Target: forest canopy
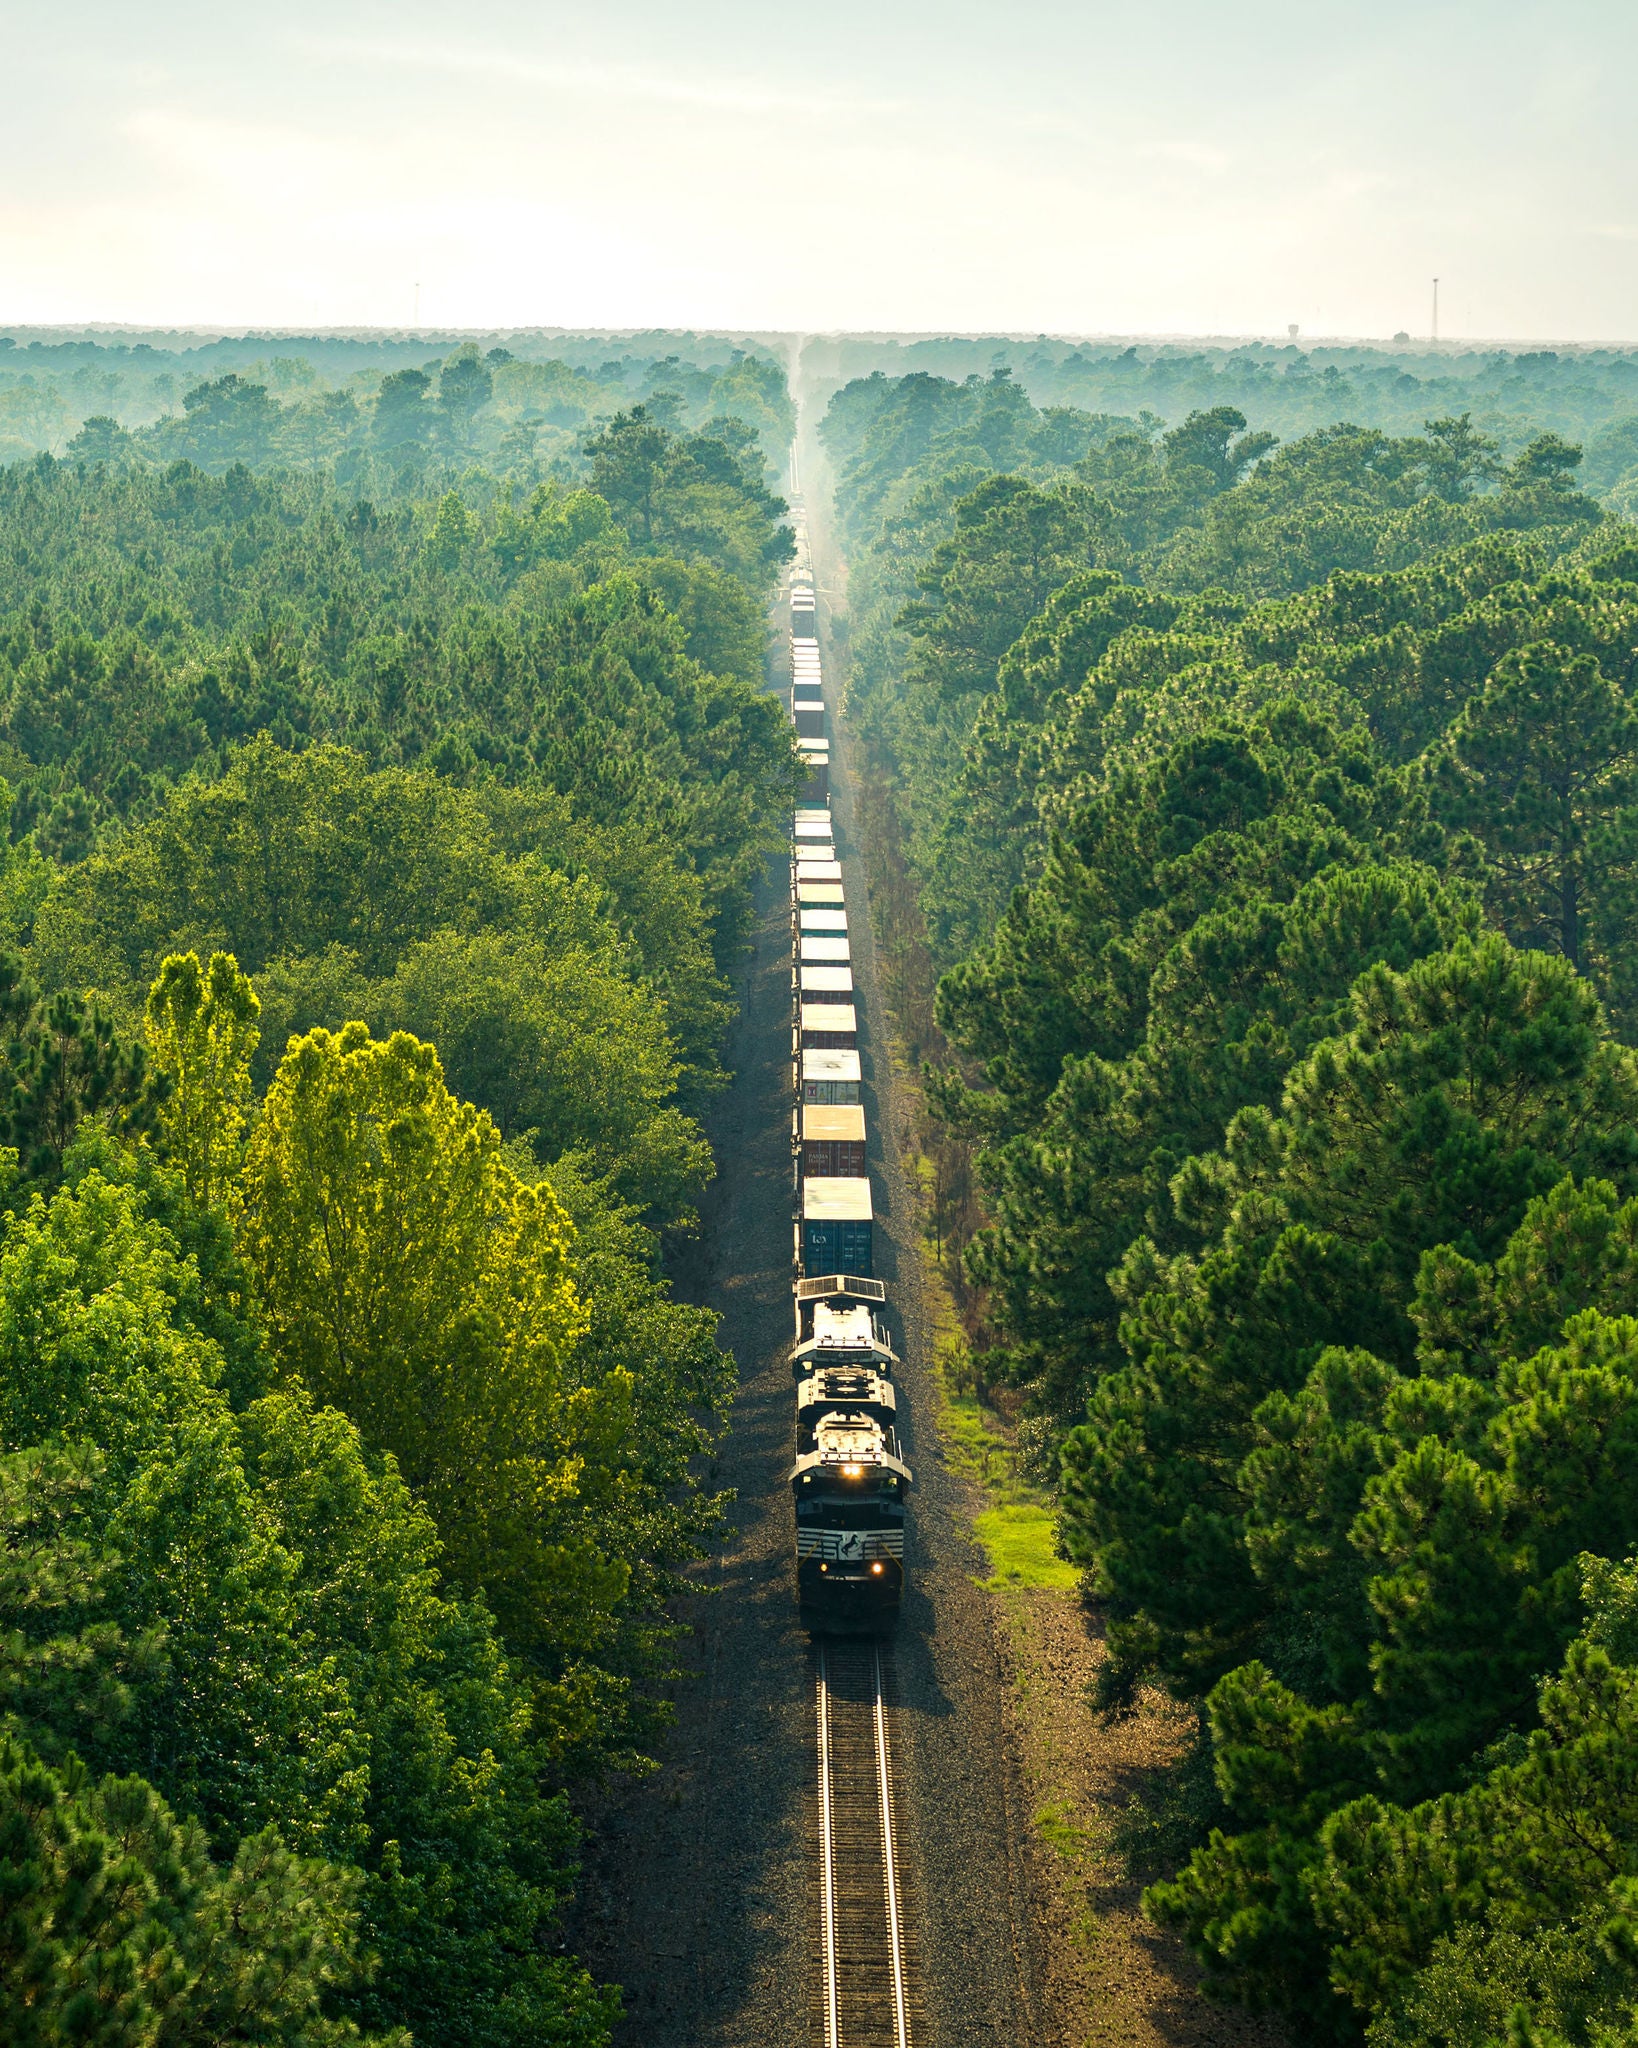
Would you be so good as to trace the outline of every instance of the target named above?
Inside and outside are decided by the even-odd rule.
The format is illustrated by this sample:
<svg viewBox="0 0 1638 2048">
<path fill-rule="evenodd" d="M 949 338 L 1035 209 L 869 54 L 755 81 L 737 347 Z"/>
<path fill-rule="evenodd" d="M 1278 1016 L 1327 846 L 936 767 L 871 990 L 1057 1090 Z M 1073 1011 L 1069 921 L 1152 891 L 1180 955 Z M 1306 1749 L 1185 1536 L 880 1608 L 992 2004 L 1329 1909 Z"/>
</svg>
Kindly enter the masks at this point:
<svg viewBox="0 0 1638 2048">
<path fill-rule="evenodd" d="M 331 466 L 343 483 L 369 489 L 416 488 L 466 472 L 530 483 L 580 474 L 584 436 L 618 412 L 639 403 L 672 432 L 712 427 L 777 473 L 794 425 L 783 368 L 747 338 L 668 333 L 619 337 L 562 334 L 230 336 L 153 332 L 134 339 L 85 331 L 0 333 L 0 464 L 45 452 L 104 462 L 161 463 L 184 458 L 214 473 L 234 463 Z"/>
<path fill-rule="evenodd" d="M 1104 1626 L 1101 1706 L 1120 1715 L 1156 1685 L 1198 1714 L 1199 1743 L 1180 1769 L 1182 1867 L 1147 1891 L 1146 1911 L 1190 1942 L 1210 1995 L 1287 2014 L 1300 2039 L 1449 2048 L 1593 2047 L 1634 2038 L 1638 1828 L 1629 1804 L 1638 1303 L 1638 1004 L 1633 985 L 1638 834 L 1638 532 L 1609 507 L 1611 471 L 1561 430 L 1569 406 L 1618 387 L 1612 358 L 1464 365 L 1461 409 L 1324 415 L 1290 357 L 1030 351 L 1028 370 L 940 377 L 939 343 L 907 375 L 863 374 L 836 391 L 822 427 L 849 549 L 851 717 L 865 740 L 892 851 L 881 893 L 912 903 L 938 994 L 923 1088 L 947 1143 L 968 1147 L 978 1194 L 957 1244 L 974 1366 L 1059 1488 L 1059 1538 Z M 1324 371 L 1338 406 L 1380 390 L 1362 359 Z M 1164 388 L 1199 398 L 1182 416 L 1111 401 Z"/>
<path fill-rule="evenodd" d="M 607 2043 L 619 2004 L 563 1947 L 586 1786 L 646 1766 L 679 1671 L 674 1599 L 722 1526 L 708 1468 L 734 1382 L 711 1313 L 677 1299 L 669 1273 L 714 1168 L 699 1113 L 725 1079 L 724 1052 L 755 879 L 782 835 L 800 764 L 764 678 L 766 605 L 791 541 L 765 462 L 789 430 L 783 375 L 763 357 L 524 363 L 499 346 L 325 390 L 286 363 L 273 391 L 230 363 L 147 423 L 88 419 L 69 448 L 0 470 L 0 1547 L 0 1832 L 13 1873 L 0 1940 L 0 2004 L 29 2014 L 41 2041 L 273 2040 L 313 2048 Z M 121 376 L 169 375 L 125 350 Z"/>
</svg>

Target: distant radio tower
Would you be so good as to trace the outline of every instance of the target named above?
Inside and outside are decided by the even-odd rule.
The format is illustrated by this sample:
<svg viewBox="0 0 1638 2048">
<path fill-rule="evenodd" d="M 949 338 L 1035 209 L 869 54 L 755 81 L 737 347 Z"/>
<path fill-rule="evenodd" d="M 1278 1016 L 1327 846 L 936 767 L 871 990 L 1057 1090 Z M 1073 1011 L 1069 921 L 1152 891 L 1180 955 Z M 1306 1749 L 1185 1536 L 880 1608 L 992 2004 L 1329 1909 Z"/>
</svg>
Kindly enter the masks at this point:
<svg viewBox="0 0 1638 2048">
<path fill-rule="evenodd" d="M 412 324 L 418 328 L 419 324 L 419 306 L 420 282 L 416 281 L 414 285 L 413 317 Z M 1437 323 L 1435 319 L 1435 332 Z"/>
<path fill-rule="evenodd" d="M 1439 279 L 1436 275 L 1432 281 L 1432 341 L 1437 344 L 1439 337 Z"/>
</svg>

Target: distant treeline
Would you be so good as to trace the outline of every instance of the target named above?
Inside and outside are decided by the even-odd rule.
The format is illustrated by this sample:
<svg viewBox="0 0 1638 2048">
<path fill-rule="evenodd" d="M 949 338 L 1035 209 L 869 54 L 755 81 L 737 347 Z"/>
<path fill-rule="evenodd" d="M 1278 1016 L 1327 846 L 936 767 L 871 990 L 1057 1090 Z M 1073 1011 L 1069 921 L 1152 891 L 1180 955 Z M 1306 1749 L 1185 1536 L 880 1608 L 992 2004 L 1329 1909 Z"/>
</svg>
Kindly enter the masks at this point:
<svg viewBox="0 0 1638 2048">
<path fill-rule="evenodd" d="M 974 1149 L 983 1211 L 963 1248 L 979 1374 L 1024 1404 L 1023 1442 L 1060 1483 L 1061 1539 L 1105 1625 L 1101 1704 L 1119 1714 L 1155 1683 L 1198 1711 L 1201 1739 L 1131 1839 L 1173 1851 L 1145 1909 L 1190 1940 L 1214 1995 L 1289 2014 L 1296 2038 L 1398 2048 L 1612 2048 L 1638 2040 L 1638 1805 L 1631 1800 L 1638 1666 L 1638 531 L 1580 490 L 1581 450 L 1540 422 L 1500 446 L 1467 413 L 1430 415 L 1408 434 L 1334 423 L 1281 440 L 1231 406 L 1160 421 L 1034 405 L 1012 376 L 945 381 L 919 373 L 845 385 L 824 422 L 849 549 L 852 713 L 892 798 L 940 980 L 936 1009 L 954 1058 L 924 1076 L 937 1115 Z"/>
<path fill-rule="evenodd" d="M 1554 431 L 1583 445 L 1582 487 L 1630 512 L 1638 511 L 1638 350 L 1614 348 L 1516 350 L 1405 342 L 1394 345 L 1115 343 L 1022 342 L 1004 337 L 885 342 L 846 338 L 809 342 L 802 355 L 803 373 L 828 388 L 878 373 L 894 379 L 919 372 L 958 382 L 1005 367 L 1039 408 L 1068 407 L 1175 427 L 1191 414 L 1226 405 L 1244 412 L 1252 428 L 1290 439 L 1344 421 L 1394 435 L 1415 434 L 1427 419 L 1465 414 L 1509 456 L 1541 431 Z"/>
<path fill-rule="evenodd" d="M 0 465 L 43 451 L 95 461 L 189 461 L 216 472 L 233 463 L 333 466 L 340 480 L 384 493 L 400 477 L 413 489 L 426 472 L 477 467 L 529 483 L 574 473 L 586 430 L 639 402 L 668 429 L 690 431 L 714 422 L 757 446 L 770 476 L 781 466 L 795 420 L 781 367 L 766 354 L 683 335 L 584 340 L 519 337 L 428 346 L 421 337 L 257 337 L 189 342 L 180 336 L 125 343 L 104 337 L 21 341 L 0 334 Z M 633 351 L 645 340 L 663 353 Z"/>
</svg>

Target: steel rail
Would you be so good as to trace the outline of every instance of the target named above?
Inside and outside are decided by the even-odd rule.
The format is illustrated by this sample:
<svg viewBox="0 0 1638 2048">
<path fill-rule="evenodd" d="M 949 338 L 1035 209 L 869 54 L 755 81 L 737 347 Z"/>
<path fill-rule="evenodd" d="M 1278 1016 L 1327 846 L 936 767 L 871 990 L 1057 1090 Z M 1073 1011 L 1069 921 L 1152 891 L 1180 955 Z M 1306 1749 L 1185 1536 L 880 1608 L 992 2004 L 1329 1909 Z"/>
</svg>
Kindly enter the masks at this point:
<svg viewBox="0 0 1638 2048">
<path fill-rule="evenodd" d="M 824 2048 L 911 2048 L 905 1914 L 895 1833 L 885 1671 L 879 1644 L 870 1645 L 867 1664 L 856 1646 L 834 1652 L 822 1641 L 816 1645 L 821 1939 L 821 2009 Z"/>
<path fill-rule="evenodd" d="M 830 1707 L 826 1656 L 821 1644 L 818 1659 L 818 1732 L 823 1950 L 823 1984 L 825 2048 L 840 2048 L 837 1948 L 834 1820 L 830 1744 Z"/>
<path fill-rule="evenodd" d="M 896 1855 L 884 1682 L 879 1644 L 873 1648 L 874 1708 L 877 1765 L 883 1845 L 883 1870 L 892 1975 L 896 2048 L 911 2048 L 905 1987 L 902 1918 Z"/>
</svg>

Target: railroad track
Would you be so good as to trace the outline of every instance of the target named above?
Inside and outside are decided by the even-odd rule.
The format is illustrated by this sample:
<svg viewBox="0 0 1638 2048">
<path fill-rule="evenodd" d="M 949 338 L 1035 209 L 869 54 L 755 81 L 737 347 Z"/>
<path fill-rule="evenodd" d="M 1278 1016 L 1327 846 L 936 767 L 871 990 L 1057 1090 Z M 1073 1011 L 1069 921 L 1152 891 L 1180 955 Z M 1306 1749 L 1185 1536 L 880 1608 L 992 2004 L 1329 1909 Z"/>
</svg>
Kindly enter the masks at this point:
<svg viewBox="0 0 1638 2048">
<path fill-rule="evenodd" d="M 818 1974 L 820 2037 L 824 2048 L 912 2048 L 911 1936 L 906 1885 L 899 1860 L 895 1826 L 886 1668 L 879 1643 L 819 1640 L 816 1644 L 820 1957 Z"/>
</svg>

